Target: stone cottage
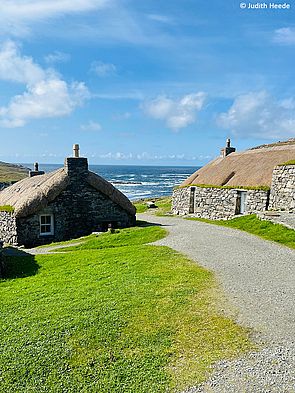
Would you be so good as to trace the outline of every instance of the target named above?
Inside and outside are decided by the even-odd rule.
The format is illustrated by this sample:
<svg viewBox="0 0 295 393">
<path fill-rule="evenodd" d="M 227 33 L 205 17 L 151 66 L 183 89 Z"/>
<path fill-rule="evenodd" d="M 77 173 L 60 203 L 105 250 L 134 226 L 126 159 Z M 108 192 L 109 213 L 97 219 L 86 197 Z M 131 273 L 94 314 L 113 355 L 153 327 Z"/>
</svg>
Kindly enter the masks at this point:
<svg viewBox="0 0 295 393">
<path fill-rule="evenodd" d="M 24 179 L 7 188 L 0 192 L 0 239 L 7 243 L 21 245 L 29 247 L 49 243 L 53 241 L 61 241 L 89 234 L 94 231 L 102 231 L 107 229 L 110 225 L 114 227 L 127 227 L 135 225 L 136 210 L 127 197 L 106 180 L 94 173 L 88 170 L 88 163 L 87 158 L 79 157 L 79 146 L 74 144 L 74 157 L 65 158 L 64 167 L 50 173 L 39 172 L 37 167 L 30 173 L 30 177 Z"/>
<path fill-rule="evenodd" d="M 181 215 L 191 214 L 199 218 L 218 219 L 230 219 L 238 215 L 258 213 L 268 210 L 295 210 L 295 139 L 257 147 L 243 152 L 236 152 L 236 148 L 232 148 L 228 138 L 226 147 L 222 149 L 220 156 L 197 171 L 173 191 L 172 208 L 173 213 Z"/>
</svg>

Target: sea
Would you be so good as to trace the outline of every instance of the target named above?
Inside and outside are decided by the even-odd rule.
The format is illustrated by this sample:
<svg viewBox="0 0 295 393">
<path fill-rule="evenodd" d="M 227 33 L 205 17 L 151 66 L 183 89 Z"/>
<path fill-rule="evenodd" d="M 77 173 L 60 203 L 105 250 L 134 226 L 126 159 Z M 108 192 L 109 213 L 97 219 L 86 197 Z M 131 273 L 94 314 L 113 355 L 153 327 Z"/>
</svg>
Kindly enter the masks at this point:
<svg viewBox="0 0 295 393">
<path fill-rule="evenodd" d="M 181 183 L 200 167 L 180 166 L 138 166 L 116 165 L 90 165 L 89 169 L 109 181 L 131 200 L 137 200 L 145 198 L 152 198 L 168 196 L 172 195 L 173 188 Z M 62 165 L 52 164 L 39 164 L 39 170 L 43 170 L 47 173 L 62 167 Z M 33 168 L 33 164 L 22 164 L 27 167 Z"/>
</svg>

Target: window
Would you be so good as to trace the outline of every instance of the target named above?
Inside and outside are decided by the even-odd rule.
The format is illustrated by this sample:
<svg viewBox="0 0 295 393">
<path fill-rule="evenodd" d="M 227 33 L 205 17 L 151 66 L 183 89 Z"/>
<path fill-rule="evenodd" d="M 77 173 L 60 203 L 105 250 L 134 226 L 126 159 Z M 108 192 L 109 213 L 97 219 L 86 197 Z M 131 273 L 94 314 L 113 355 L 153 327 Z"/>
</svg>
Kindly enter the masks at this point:
<svg viewBox="0 0 295 393">
<path fill-rule="evenodd" d="M 53 215 L 47 214 L 45 215 L 40 215 L 40 235 L 52 235 L 54 234 Z"/>
</svg>

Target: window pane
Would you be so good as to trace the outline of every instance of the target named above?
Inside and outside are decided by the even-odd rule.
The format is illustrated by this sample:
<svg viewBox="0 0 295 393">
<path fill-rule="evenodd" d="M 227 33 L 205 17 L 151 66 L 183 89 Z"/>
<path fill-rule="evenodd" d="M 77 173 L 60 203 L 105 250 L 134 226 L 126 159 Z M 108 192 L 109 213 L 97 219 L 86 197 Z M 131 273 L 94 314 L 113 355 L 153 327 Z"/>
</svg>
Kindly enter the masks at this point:
<svg viewBox="0 0 295 393">
<path fill-rule="evenodd" d="M 40 216 L 40 234 L 51 234 L 53 231 L 53 216 L 51 215 L 45 214 Z"/>
</svg>

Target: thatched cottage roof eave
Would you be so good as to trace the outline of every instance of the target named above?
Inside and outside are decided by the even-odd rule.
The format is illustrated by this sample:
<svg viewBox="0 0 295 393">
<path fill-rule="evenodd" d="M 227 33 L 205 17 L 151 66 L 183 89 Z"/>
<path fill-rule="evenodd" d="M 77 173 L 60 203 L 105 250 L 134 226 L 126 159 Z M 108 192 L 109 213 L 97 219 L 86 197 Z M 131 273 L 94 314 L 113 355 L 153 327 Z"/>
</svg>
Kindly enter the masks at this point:
<svg viewBox="0 0 295 393">
<path fill-rule="evenodd" d="M 7 188 L 0 192 L 0 205 L 8 205 L 14 207 L 14 213 L 16 217 L 23 217 L 31 215 L 47 206 L 52 201 L 67 187 L 70 181 L 63 168 L 47 174 L 24 179 Z"/>
<path fill-rule="evenodd" d="M 44 208 L 60 194 L 70 184 L 70 179 L 63 167 L 53 172 L 24 179 L 7 188 L 0 192 L 0 206 L 8 205 L 14 207 L 14 213 L 16 217 L 23 217 L 31 215 Z M 98 175 L 89 171 L 86 179 L 87 183 L 97 190 L 109 197 L 112 201 L 120 206 L 132 215 L 136 215 L 136 209 L 126 196 L 117 189 L 110 183 Z"/>
<path fill-rule="evenodd" d="M 235 152 L 223 158 L 219 157 L 209 163 L 197 171 L 182 183 L 181 186 L 188 186 L 192 184 L 204 184 L 220 186 L 247 186 L 252 187 L 267 186 L 271 186 L 272 174 L 274 167 L 290 160 L 295 159 L 295 142 L 288 145 L 270 146 L 271 147 L 263 146 L 262 148 L 249 150 L 239 153 Z"/>
</svg>

